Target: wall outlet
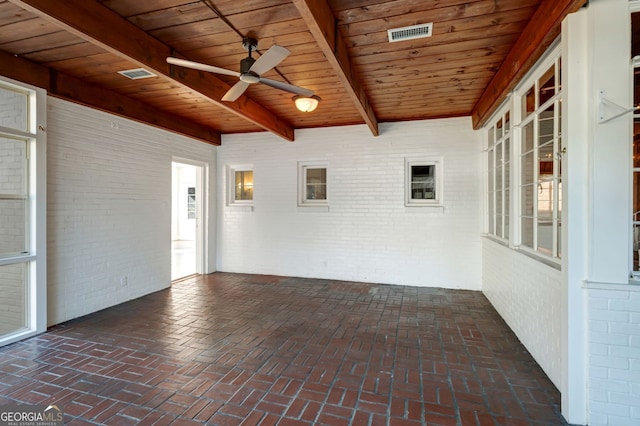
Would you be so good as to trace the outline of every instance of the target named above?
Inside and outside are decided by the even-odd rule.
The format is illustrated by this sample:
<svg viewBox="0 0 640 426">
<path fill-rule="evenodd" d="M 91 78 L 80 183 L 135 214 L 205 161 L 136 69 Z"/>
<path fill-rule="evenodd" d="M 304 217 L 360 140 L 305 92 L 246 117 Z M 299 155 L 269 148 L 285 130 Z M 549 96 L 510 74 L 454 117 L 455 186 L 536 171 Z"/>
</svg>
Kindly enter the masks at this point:
<svg viewBox="0 0 640 426">
<path fill-rule="evenodd" d="M 127 276 L 122 276 L 120 279 L 120 283 L 121 287 L 126 287 L 128 284 L 128 280 Z"/>
</svg>

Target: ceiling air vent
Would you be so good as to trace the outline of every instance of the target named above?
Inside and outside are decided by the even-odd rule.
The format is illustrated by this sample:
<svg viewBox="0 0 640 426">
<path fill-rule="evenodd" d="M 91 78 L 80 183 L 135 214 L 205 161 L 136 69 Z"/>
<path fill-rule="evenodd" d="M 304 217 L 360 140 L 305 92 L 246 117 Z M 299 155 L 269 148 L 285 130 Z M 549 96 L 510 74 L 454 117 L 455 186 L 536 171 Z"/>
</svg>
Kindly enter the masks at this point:
<svg viewBox="0 0 640 426">
<path fill-rule="evenodd" d="M 155 77 L 156 75 L 147 70 L 143 68 L 136 68 L 138 69 L 134 69 L 119 71 L 117 72 L 131 79 L 140 79 L 152 77 Z"/>
<path fill-rule="evenodd" d="M 425 24 L 421 24 L 410 26 L 392 29 L 388 29 L 388 34 L 389 42 L 395 42 L 399 41 L 429 37 L 432 35 L 432 31 L 433 23 L 427 23 Z"/>
</svg>

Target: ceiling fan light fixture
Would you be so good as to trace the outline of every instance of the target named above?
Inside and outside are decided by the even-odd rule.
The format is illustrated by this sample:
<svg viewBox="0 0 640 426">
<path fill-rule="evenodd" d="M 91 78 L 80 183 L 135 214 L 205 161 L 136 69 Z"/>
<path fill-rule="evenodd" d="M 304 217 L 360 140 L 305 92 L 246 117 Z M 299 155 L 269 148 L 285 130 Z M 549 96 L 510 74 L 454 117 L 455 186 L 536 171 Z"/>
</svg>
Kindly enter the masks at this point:
<svg viewBox="0 0 640 426">
<path fill-rule="evenodd" d="M 298 110 L 305 112 L 310 112 L 314 111 L 317 107 L 321 99 L 319 96 L 315 95 L 309 96 L 310 97 L 299 95 L 293 96 L 293 100 Z"/>
</svg>

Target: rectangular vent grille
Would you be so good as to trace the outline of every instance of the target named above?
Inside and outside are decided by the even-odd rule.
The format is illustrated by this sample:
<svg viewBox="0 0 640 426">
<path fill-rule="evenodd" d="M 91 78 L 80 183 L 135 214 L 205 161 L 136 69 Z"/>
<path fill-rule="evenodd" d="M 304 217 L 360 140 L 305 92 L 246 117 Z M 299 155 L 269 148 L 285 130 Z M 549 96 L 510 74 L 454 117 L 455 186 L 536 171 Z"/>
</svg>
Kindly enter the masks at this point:
<svg viewBox="0 0 640 426">
<path fill-rule="evenodd" d="M 433 23 L 428 23 L 426 24 L 422 24 L 398 28 L 388 30 L 388 34 L 389 42 L 393 42 L 429 37 L 432 35 L 432 29 Z"/>
<path fill-rule="evenodd" d="M 136 68 L 138 69 L 134 69 L 119 71 L 117 72 L 131 79 L 140 79 L 152 77 L 155 77 L 156 75 L 147 70 L 143 68 Z"/>
</svg>

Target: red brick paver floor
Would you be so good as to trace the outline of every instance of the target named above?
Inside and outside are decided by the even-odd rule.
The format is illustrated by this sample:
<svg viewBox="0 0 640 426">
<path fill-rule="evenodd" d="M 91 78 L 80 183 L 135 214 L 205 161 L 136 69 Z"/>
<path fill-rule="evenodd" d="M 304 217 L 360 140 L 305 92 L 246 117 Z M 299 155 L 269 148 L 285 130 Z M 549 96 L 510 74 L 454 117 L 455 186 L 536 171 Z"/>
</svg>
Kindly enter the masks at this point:
<svg viewBox="0 0 640 426">
<path fill-rule="evenodd" d="M 183 279 L 168 289 L 54 327 L 44 334 L 0 349 L 0 404 L 56 404 L 64 409 L 66 424 L 287 425 L 544 425 L 565 424 L 559 412 L 559 392 L 480 292 L 368 284 L 326 280 L 219 273 Z"/>
</svg>

